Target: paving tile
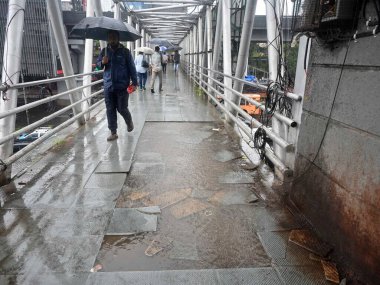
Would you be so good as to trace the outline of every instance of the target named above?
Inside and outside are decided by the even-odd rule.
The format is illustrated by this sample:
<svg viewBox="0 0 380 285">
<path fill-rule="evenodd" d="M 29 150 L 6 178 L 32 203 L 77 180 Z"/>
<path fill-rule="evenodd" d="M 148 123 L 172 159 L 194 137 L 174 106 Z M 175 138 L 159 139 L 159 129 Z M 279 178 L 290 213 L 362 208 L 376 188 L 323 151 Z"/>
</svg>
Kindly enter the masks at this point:
<svg viewBox="0 0 380 285">
<path fill-rule="evenodd" d="M 111 221 L 107 230 L 107 235 L 128 235 L 140 233 L 145 232 L 151 232 L 157 230 L 157 216 L 155 215 L 145 214 L 135 209 L 115 208 Z"/>
<path fill-rule="evenodd" d="M 121 190 L 126 178 L 126 174 L 112 173 L 108 174 L 92 174 L 85 186 L 85 188 L 102 188 L 109 189 L 116 188 Z"/>
<path fill-rule="evenodd" d="M 108 161 L 110 162 L 105 161 L 101 161 L 95 170 L 95 173 L 128 173 L 131 167 L 132 162 L 130 161 Z"/>
</svg>

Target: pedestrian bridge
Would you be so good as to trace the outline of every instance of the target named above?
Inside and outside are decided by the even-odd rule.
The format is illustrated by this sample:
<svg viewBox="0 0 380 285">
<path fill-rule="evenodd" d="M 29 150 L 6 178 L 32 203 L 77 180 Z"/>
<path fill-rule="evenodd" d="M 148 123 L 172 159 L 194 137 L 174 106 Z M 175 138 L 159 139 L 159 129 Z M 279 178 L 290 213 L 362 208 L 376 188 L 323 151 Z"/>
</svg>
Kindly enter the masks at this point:
<svg viewBox="0 0 380 285">
<path fill-rule="evenodd" d="M 36 149 L 15 162 L 12 168 L 12 182 L 1 188 L 0 226 L 2 255 L 0 262 L 2 284 L 105 284 L 203 284 L 327 284 L 320 261 L 310 260 L 308 251 L 288 241 L 292 231 L 302 229 L 302 224 L 285 206 L 272 186 L 273 172 L 234 129 L 224 122 L 222 109 L 210 103 L 208 96 L 193 84 L 185 71 L 175 75 L 171 64 L 164 76 L 163 92 L 152 94 L 148 91 L 137 91 L 130 95 L 130 108 L 136 128 L 129 134 L 120 116 L 119 120 L 118 141 L 106 142 L 108 134 L 104 103 L 100 102 L 91 112 L 91 117 L 84 126 L 76 127 L 72 125 L 44 141 Z"/>
</svg>

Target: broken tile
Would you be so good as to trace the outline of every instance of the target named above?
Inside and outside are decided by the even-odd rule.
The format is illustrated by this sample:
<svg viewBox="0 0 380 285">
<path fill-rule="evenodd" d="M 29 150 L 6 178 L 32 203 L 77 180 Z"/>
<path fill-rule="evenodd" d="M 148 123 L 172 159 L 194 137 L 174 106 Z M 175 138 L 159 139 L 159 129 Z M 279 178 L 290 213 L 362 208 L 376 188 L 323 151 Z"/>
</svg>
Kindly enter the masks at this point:
<svg viewBox="0 0 380 285">
<path fill-rule="evenodd" d="M 340 282 L 339 278 L 339 274 L 335 264 L 334 263 L 322 260 L 321 262 L 322 264 L 326 280 L 330 281 L 336 284 L 339 284 Z"/>
<path fill-rule="evenodd" d="M 153 232 L 157 230 L 157 216 L 155 215 L 146 214 L 142 213 L 135 209 L 116 208 L 113 215 L 106 234 L 109 235 L 127 235 L 136 234 L 144 232 Z"/>
<path fill-rule="evenodd" d="M 210 207 L 209 205 L 198 200 L 190 198 L 185 201 L 181 202 L 174 206 L 170 209 L 172 215 L 178 219 L 180 219 L 199 212 L 206 209 Z"/>
<path fill-rule="evenodd" d="M 132 192 L 126 197 L 129 199 L 133 201 L 141 199 L 149 195 L 151 193 L 147 192 Z"/>
<path fill-rule="evenodd" d="M 160 214 L 161 212 L 160 208 L 157 206 L 149 206 L 151 207 L 146 207 L 134 208 L 137 210 L 142 213 L 149 214 Z"/>
<path fill-rule="evenodd" d="M 178 241 L 174 241 L 173 243 L 173 247 L 170 252 L 169 257 L 169 258 L 174 259 L 191 260 L 196 261 L 200 260 L 197 249 L 195 243 L 183 243 Z"/>
<path fill-rule="evenodd" d="M 180 189 L 182 190 L 175 191 L 171 191 L 165 192 L 159 195 L 151 197 L 146 201 L 146 205 L 149 206 L 158 205 L 163 209 L 169 206 L 177 203 L 185 199 L 191 195 L 191 189 Z"/>
<path fill-rule="evenodd" d="M 331 251 L 331 247 L 326 243 L 319 240 L 311 231 L 307 230 L 292 230 L 289 236 L 289 241 L 290 241 L 318 255 L 325 257 Z"/>
</svg>

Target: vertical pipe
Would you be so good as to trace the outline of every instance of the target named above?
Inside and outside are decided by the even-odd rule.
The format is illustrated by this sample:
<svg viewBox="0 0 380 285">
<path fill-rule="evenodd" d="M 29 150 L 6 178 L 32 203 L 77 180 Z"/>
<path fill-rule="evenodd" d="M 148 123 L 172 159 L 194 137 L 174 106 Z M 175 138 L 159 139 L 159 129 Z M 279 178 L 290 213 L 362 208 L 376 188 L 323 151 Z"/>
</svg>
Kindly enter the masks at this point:
<svg viewBox="0 0 380 285">
<path fill-rule="evenodd" d="M 254 21 L 256 6 L 257 1 L 255 0 L 247 1 L 245 9 L 244 20 L 242 30 L 240 43 L 237 64 L 235 75 L 235 77 L 242 79 L 246 71 L 247 67 L 247 61 L 249 56 L 250 44 Z M 242 92 L 243 87 L 243 83 L 238 81 L 234 81 L 234 90 L 239 91 L 237 92 Z M 232 100 L 236 105 L 240 106 L 240 97 L 236 96 L 237 95 L 232 94 Z M 235 117 L 237 112 L 232 108 L 228 105 L 229 110 Z"/>
<path fill-rule="evenodd" d="M 277 74 L 277 69 L 279 60 L 279 56 L 277 51 L 278 47 L 276 39 L 278 35 L 278 31 L 276 25 L 276 21 L 275 12 L 278 2 L 275 0 L 265 0 L 266 6 L 266 14 L 267 34 L 268 52 L 269 74 L 269 79 L 276 82 Z"/>
<path fill-rule="evenodd" d="M 223 69 L 224 74 L 232 76 L 231 59 L 231 9 L 230 11 L 231 5 L 231 0 L 222 0 L 223 10 Z M 232 79 L 224 76 L 224 83 L 227 87 L 232 88 Z M 229 99 L 231 99 L 232 93 L 230 90 L 224 89 L 224 95 Z"/>
<path fill-rule="evenodd" d="M 141 45 L 141 41 L 139 38 L 135 43 L 135 49 L 139 48 Z M 141 35 L 140 27 L 138 23 L 136 23 L 136 29 Z"/>
<path fill-rule="evenodd" d="M 207 6 L 206 15 L 207 39 L 207 68 L 211 69 L 212 67 L 212 52 L 211 54 L 212 46 L 212 6 L 210 5 L 211 6 Z M 212 74 L 211 70 L 208 70 L 208 92 L 212 93 L 211 92 L 211 86 L 213 81 L 211 80 Z"/>
<path fill-rule="evenodd" d="M 133 46 L 133 42 L 127 42 L 127 47 L 132 53 Z M 129 25 L 133 26 L 132 17 L 129 15 L 127 18 L 127 22 Z"/>
<path fill-rule="evenodd" d="M 84 60 L 83 73 L 87 73 L 92 71 L 93 51 L 93 39 L 86 39 L 85 42 L 85 49 Z M 87 0 L 86 11 L 86 17 L 93 17 L 94 15 L 94 11 L 93 0 Z M 82 95 L 82 99 L 89 97 L 91 94 L 91 87 L 87 87 L 83 89 Z M 91 75 L 88 75 L 83 77 L 83 85 L 87 85 L 91 83 Z M 90 104 L 89 104 L 88 100 L 82 102 L 82 109 L 83 111 L 88 110 Z M 90 115 L 88 112 L 85 116 L 86 120 L 90 119 Z"/>
<path fill-rule="evenodd" d="M 198 63 L 198 55 L 197 38 L 197 28 L 194 24 L 193 29 L 193 64 L 197 65 Z M 194 68 L 193 71 L 195 75 L 197 73 L 197 69 L 193 67 Z M 198 79 L 194 79 L 195 81 Z"/>
<path fill-rule="evenodd" d="M 200 79 L 203 79 L 203 75 L 202 77 L 201 74 L 203 71 L 201 67 L 203 66 L 203 53 L 202 55 L 203 49 L 203 22 L 201 16 L 198 19 L 198 59 L 199 69 L 198 67 Z"/>
<path fill-rule="evenodd" d="M 219 67 L 219 60 L 221 52 L 222 42 L 223 33 L 222 33 L 223 13 L 223 8 L 222 1 L 224 0 L 220 0 L 218 3 L 217 18 L 216 28 L 214 41 L 213 56 L 213 62 L 212 69 L 216 71 L 218 71 Z M 212 79 L 216 79 L 217 74 L 213 72 Z M 212 86 L 215 87 L 215 83 L 213 82 Z"/>
<path fill-rule="evenodd" d="M 59 54 L 64 74 L 66 76 L 74 75 L 73 67 L 71 61 L 70 54 L 68 46 L 63 22 L 62 15 L 58 1 L 47 0 L 46 2 L 51 23 Z M 66 84 L 68 91 L 77 87 L 75 79 L 71 78 L 66 80 Z M 71 104 L 75 103 L 75 102 L 80 100 L 81 96 L 79 92 L 74 92 L 69 95 L 70 100 Z M 73 107 L 74 116 L 81 112 L 81 107 L 79 104 Z M 83 116 L 78 119 L 78 124 L 84 124 L 85 121 Z"/>
<path fill-rule="evenodd" d="M 141 37 L 141 46 L 144 47 L 146 46 L 146 41 L 145 36 L 146 38 L 145 30 L 143 27 L 141 30 L 142 39 Z"/>
<path fill-rule="evenodd" d="M 194 41 L 193 36 L 193 30 L 190 30 L 190 34 L 189 38 L 190 46 L 189 45 L 190 51 L 190 67 L 189 65 L 190 69 L 190 77 L 193 73 L 193 65 L 191 64 L 194 64 L 194 58 L 193 51 L 194 53 L 193 46 L 194 48 L 193 41 Z"/>
<path fill-rule="evenodd" d="M 115 3 L 114 8 L 114 19 L 119 19 L 120 21 L 121 17 L 121 3 Z"/>
<path fill-rule="evenodd" d="M 10 85 L 18 83 L 21 71 L 21 62 L 23 35 L 25 8 L 25 0 L 9 0 L 8 7 L 8 11 L 7 24 L 5 34 L 2 73 L 2 79 L 1 83 L 5 83 Z M 14 90 L 10 90 L 5 93 L 1 92 L 0 105 L 0 112 L 2 113 L 17 107 L 17 103 L 18 89 Z M 4 137 L 15 131 L 16 114 L 0 119 L 0 137 Z M 4 160 L 13 154 L 13 142 L 12 140 L 0 145 L 0 159 Z M 4 173 L 0 173 L 0 186 L 7 184 L 8 181 L 11 175 L 11 170 L 10 168 Z"/>
<path fill-rule="evenodd" d="M 277 81 L 278 71 L 278 66 L 280 62 L 279 53 L 278 49 L 280 48 L 278 44 L 278 37 L 277 20 L 279 20 L 279 16 L 276 20 L 276 14 L 279 10 L 279 1 L 275 0 L 266 0 L 266 17 L 267 29 L 268 51 L 269 73 L 269 79 L 273 81 Z M 284 125 L 277 119 L 273 117 L 272 120 L 272 130 L 278 135 L 284 139 L 285 133 Z M 280 147 L 279 147 L 275 142 L 273 146 L 275 155 L 285 164 L 286 152 Z"/>
<path fill-rule="evenodd" d="M 96 17 L 100 17 L 103 16 L 102 6 L 101 5 L 100 0 L 92 0 L 93 2 L 93 6 Z M 104 41 L 100 41 L 100 45 L 101 49 L 105 48 L 106 46 L 106 42 Z"/>
</svg>

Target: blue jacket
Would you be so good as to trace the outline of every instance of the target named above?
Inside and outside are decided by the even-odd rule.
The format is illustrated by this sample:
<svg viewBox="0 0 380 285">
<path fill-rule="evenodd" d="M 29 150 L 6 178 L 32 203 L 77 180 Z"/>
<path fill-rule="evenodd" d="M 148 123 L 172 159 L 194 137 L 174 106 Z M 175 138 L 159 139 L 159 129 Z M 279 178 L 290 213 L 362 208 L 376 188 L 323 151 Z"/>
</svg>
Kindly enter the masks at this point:
<svg viewBox="0 0 380 285">
<path fill-rule="evenodd" d="M 133 85 L 137 86 L 137 75 L 135 66 L 134 61 L 131 54 L 129 50 L 122 45 L 120 43 L 119 46 L 115 51 L 109 46 L 107 46 L 107 55 L 109 59 L 108 63 L 104 65 L 102 63 L 102 59 L 105 54 L 105 49 L 103 49 L 97 59 L 97 66 L 102 69 L 105 67 L 103 75 L 104 83 L 104 89 L 107 90 L 111 89 L 114 90 L 121 90 L 126 89 L 129 85 L 131 81 Z"/>
</svg>

